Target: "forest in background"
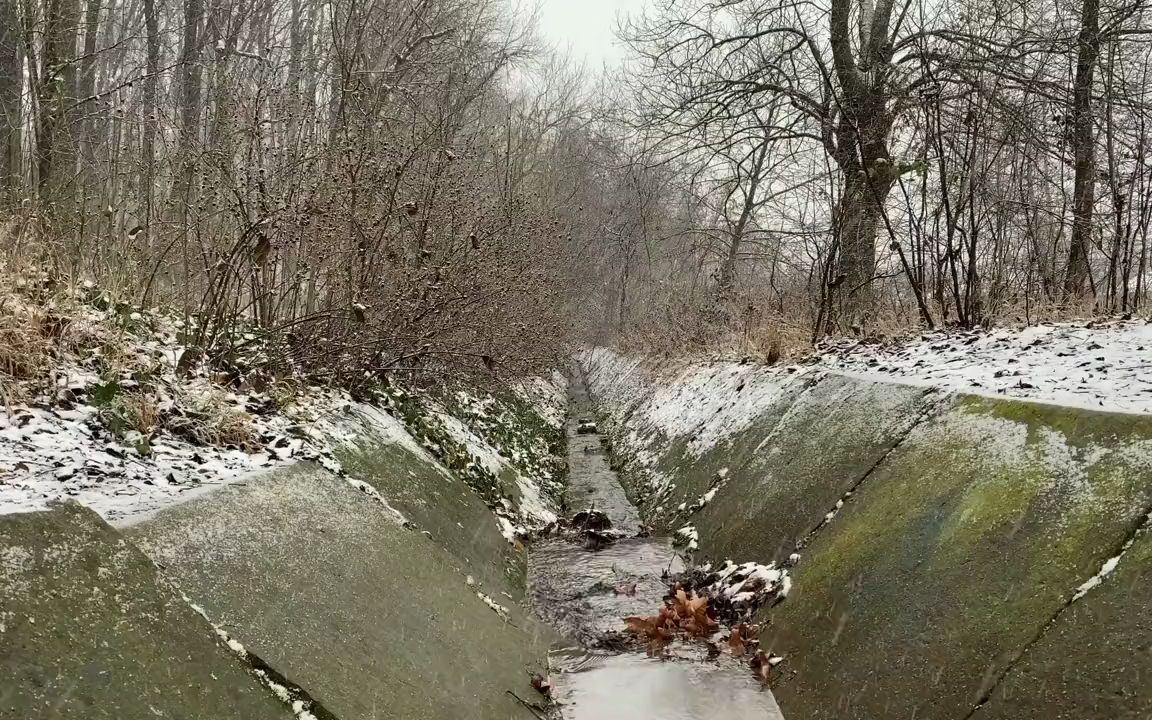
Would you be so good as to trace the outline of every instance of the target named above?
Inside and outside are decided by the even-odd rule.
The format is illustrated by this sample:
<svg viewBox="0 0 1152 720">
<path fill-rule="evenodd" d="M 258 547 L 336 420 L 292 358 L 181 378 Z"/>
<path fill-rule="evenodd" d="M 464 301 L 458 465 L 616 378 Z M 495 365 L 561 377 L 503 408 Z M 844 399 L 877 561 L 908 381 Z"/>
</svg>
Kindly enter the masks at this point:
<svg viewBox="0 0 1152 720">
<path fill-rule="evenodd" d="M 796 351 L 829 334 L 866 335 L 1138 312 L 1146 305 L 1152 189 L 1146 150 L 1150 59 L 1144 0 L 956 0 L 659 0 L 618 29 L 630 52 L 623 68 L 601 76 L 577 67 L 537 39 L 530 10 L 490 0 L 0 0 L 0 195 L 6 287 L 51 289 L 90 282 L 133 306 L 175 308 L 189 319 L 187 364 L 233 350 L 237 325 L 282 351 L 273 358 L 333 382 L 413 369 L 517 373 L 545 366 L 578 343 L 615 341 L 662 348 L 733 348 L 770 356 Z"/>
</svg>

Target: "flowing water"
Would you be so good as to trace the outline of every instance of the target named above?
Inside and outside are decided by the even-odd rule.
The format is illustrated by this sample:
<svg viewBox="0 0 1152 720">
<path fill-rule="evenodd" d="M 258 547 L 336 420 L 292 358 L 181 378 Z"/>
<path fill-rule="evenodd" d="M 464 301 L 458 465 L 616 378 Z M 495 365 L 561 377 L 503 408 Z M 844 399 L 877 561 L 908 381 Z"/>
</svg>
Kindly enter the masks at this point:
<svg viewBox="0 0 1152 720">
<path fill-rule="evenodd" d="M 665 658 L 651 658 L 636 652 L 614 652 L 608 648 L 618 646 L 624 616 L 656 614 L 668 587 L 667 576 L 684 570 L 683 561 L 668 538 L 638 537 L 643 528 L 637 508 L 630 502 L 609 463 L 599 434 L 579 432 L 581 420 L 592 418 L 592 407 L 581 378 L 572 379 L 568 425 L 569 486 L 566 501 L 571 512 L 592 509 L 602 512 L 611 520 L 612 530 L 626 537 L 604 548 L 590 549 L 579 541 L 553 538 L 530 546 L 528 564 L 529 597 L 535 612 L 575 642 L 573 646 L 556 648 L 550 655 L 554 696 L 564 720 L 698 720 L 703 717 L 719 720 L 783 720 L 770 691 L 762 689 L 746 664 L 724 657 L 709 661 L 700 647 L 673 645 Z"/>
</svg>

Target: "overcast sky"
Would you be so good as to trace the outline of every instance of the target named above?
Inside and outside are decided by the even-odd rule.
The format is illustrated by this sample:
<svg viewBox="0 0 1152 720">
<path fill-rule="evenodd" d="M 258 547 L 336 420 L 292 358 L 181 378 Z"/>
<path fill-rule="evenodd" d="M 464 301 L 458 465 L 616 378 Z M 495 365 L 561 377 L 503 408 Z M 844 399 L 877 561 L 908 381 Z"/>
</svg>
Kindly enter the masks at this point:
<svg viewBox="0 0 1152 720">
<path fill-rule="evenodd" d="M 625 14 L 639 14 L 647 0 L 540 0 L 540 28 L 545 38 L 559 49 L 570 49 L 574 59 L 586 60 L 589 70 L 599 69 L 603 63 L 617 64 L 624 53 L 615 40 L 614 31 L 618 15 Z"/>
</svg>

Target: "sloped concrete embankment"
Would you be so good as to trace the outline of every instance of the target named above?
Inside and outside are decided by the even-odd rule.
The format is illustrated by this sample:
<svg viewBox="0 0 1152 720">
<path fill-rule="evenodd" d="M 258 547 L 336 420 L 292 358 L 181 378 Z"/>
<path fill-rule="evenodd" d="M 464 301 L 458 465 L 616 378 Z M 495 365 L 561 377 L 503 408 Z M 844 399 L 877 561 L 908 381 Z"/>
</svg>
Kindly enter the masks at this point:
<svg viewBox="0 0 1152 720">
<path fill-rule="evenodd" d="M 1152 418 L 955 394 L 823 373 L 778 371 L 737 364 L 690 365 L 643 361 L 599 351 L 584 357 L 592 392 L 600 400 L 626 480 L 650 521 L 675 531 L 691 525 L 698 533 L 701 559 L 782 560 L 799 553 L 789 598 L 768 613 L 762 642 L 787 657 L 788 672 L 773 690 L 786 716 L 813 718 L 1138 718 L 1152 713 L 1152 624 L 1152 541 L 1146 526 L 1152 499 Z"/>
<path fill-rule="evenodd" d="M 362 485 L 307 463 L 258 474 L 148 517 L 128 527 L 112 528 L 92 512 L 76 505 L 0 517 L 0 718 L 301 718 L 515 719 L 535 716 L 514 697 L 533 698 L 527 670 L 543 669 L 553 635 L 519 609 L 523 586 L 523 553 L 509 545 L 486 504 L 464 483 L 411 441 L 397 442 L 396 431 L 375 439 L 366 430 L 358 442 L 344 445 L 342 462 Z"/>
</svg>

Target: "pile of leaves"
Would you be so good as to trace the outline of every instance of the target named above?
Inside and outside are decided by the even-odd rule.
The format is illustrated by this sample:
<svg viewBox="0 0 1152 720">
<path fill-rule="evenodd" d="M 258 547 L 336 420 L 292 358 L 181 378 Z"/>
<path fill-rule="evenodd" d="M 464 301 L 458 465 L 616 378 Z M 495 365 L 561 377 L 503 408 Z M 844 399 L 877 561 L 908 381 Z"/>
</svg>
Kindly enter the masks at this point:
<svg viewBox="0 0 1152 720">
<path fill-rule="evenodd" d="M 761 649 L 759 643 L 760 626 L 743 620 L 724 626 L 720 609 L 730 607 L 722 602 L 722 595 L 703 595 L 678 582 L 673 584 L 658 613 L 649 617 L 635 616 L 624 618 L 627 632 L 644 644 L 647 653 L 651 658 L 664 655 L 668 646 L 676 640 L 703 643 L 707 648 L 709 658 L 716 658 L 724 654 L 741 659 L 747 658 L 748 664 L 763 684 L 767 685 L 772 678 L 772 671 L 783 661 L 783 657 Z"/>
<path fill-rule="evenodd" d="M 677 580 L 685 589 L 709 598 L 710 609 L 723 625 L 732 626 L 749 622 L 758 610 L 768 604 L 782 602 L 791 588 L 791 579 L 786 568 L 777 566 L 773 563 L 763 565 L 753 562 L 738 564 L 731 561 L 726 561 L 717 568 L 707 565 L 691 568 L 680 575 Z"/>
<path fill-rule="evenodd" d="M 719 628 L 719 623 L 709 612 L 708 598 L 699 596 L 694 592 L 688 593 L 680 585 L 674 585 L 669 596 L 665 597 L 663 605 L 656 615 L 647 617 L 635 616 L 624 618 L 627 630 L 644 642 L 648 656 L 662 655 L 666 647 L 674 640 L 681 637 L 705 640 L 712 637 Z"/>
</svg>

